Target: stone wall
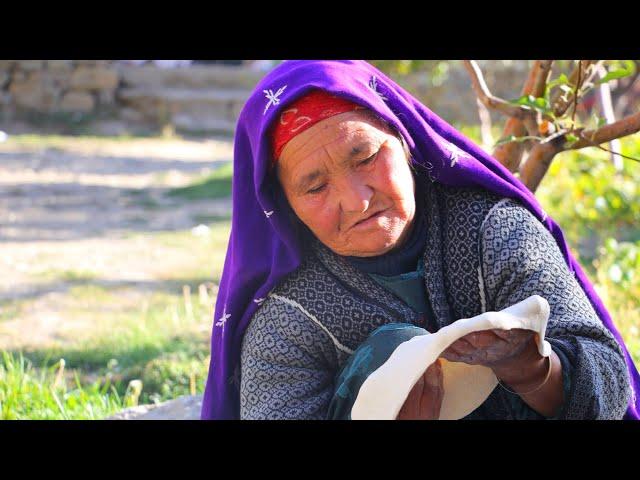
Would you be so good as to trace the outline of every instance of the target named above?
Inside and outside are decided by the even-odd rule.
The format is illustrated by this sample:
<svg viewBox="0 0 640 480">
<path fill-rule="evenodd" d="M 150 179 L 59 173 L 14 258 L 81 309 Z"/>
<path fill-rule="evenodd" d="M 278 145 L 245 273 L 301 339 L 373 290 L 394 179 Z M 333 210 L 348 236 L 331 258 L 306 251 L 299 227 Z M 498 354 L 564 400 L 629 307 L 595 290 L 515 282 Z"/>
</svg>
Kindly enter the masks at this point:
<svg viewBox="0 0 640 480">
<path fill-rule="evenodd" d="M 161 128 L 169 125 L 179 132 L 208 134 L 215 133 L 233 134 L 238 115 L 254 86 L 265 73 L 248 65 L 192 65 L 188 67 L 167 69 L 154 65 L 133 66 L 107 60 L 0 60 L 0 128 L 10 133 L 20 121 L 31 122 L 27 129 L 39 130 L 33 119 L 48 119 L 46 124 L 51 127 L 63 125 L 70 120 L 83 119 L 94 122 L 86 127 L 91 132 L 111 134 L 133 133 Z M 452 62 L 446 81 L 436 87 L 424 71 L 400 78 L 398 82 L 444 119 L 450 122 L 478 123 L 477 105 L 468 76 L 461 62 Z M 516 98 L 526 76 L 527 61 L 514 61 L 507 64 L 497 61 L 481 61 L 489 86 L 495 94 L 507 98 Z M 499 116 L 492 114 L 495 121 Z"/>
<path fill-rule="evenodd" d="M 0 88 L 3 110 L 30 111 L 42 113 L 67 112 L 89 113 L 98 108 L 112 107 L 115 103 L 115 94 L 119 84 L 119 74 L 113 67 L 112 62 L 91 60 L 22 60 L 18 61 L 0 60 Z"/>
<path fill-rule="evenodd" d="M 67 122 L 82 120 L 89 124 L 88 129 L 109 130 L 110 134 L 162 128 L 168 125 L 189 132 L 232 134 L 239 112 L 254 86 L 265 73 L 240 65 L 195 65 L 183 68 L 166 69 L 153 64 L 137 66 L 106 60 L 0 60 L 0 128 L 10 132 L 19 122 L 25 122 L 35 130 L 44 125 L 51 127 L 62 126 Z"/>
</svg>

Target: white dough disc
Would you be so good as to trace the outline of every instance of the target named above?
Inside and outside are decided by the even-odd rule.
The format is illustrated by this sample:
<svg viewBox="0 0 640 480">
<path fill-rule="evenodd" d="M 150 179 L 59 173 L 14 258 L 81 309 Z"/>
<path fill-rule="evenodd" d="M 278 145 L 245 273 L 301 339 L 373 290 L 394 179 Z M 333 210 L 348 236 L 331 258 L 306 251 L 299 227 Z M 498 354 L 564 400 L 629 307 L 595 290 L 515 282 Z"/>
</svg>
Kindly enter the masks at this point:
<svg viewBox="0 0 640 480">
<path fill-rule="evenodd" d="M 436 333 L 417 336 L 401 344 L 396 348 L 387 361 L 372 373 L 361 386 L 351 412 L 351 419 L 395 419 L 412 388 L 428 367 L 453 343 L 460 338 L 470 333 L 483 330 L 520 328 L 535 331 L 537 335 L 538 352 L 544 357 L 549 356 L 551 352 L 551 346 L 544 338 L 550 310 L 547 300 L 537 295 L 532 295 L 526 299 L 499 312 L 487 312 L 468 319 L 461 319 L 441 329 Z M 496 376 L 490 368 L 478 365 L 470 365 L 459 362 L 449 362 L 444 359 L 440 359 L 442 363 L 444 395 L 439 418 L 450 420 L 463 418 L 481 405 L 491 393 L 498 383 Z"/>
</svg>

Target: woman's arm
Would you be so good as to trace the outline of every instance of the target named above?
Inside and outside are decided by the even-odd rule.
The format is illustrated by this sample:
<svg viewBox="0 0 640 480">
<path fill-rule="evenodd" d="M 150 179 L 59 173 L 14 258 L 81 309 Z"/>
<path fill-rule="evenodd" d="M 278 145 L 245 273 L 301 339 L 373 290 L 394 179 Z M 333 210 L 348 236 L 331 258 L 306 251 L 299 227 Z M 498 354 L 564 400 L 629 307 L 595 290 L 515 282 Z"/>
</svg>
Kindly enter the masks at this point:
<svg viewBox="0 0 640 480">
<path fill-rule="evenodd" d="M 549 303 L 551 310 L 546 336 L 554 351 L 551 377 L 543 388 L 529 395 L 514 396 L 539 413 L 546 416 L 556 410 L 561 384 L 563 398 L 554 418 L 579 419 L 619 419 L 625 414 L 631 393 L 627 368 L 620 346 L 599 318 L 573 274 L 569 270 L 558 246 L 550 233 L 526 208 L 511 200 L 494 208 L 486 218 L 481 229 L 481 257 L 487 310 L 500 310 L 534 294 L 542 295 Z M 527 369 L 534 376 L 542 374 L 542 365 L 531 363 Z M 504 381 L 518 391 L 517 379 L 512 376 Z M 533 385 L 533 381 L 527 385 L 520 385 L 521 392 Z"/>
<path fill-rule="evenodd" d="M 332 395 L 335 371 L 332 367 L 333 345 L 325 333 L 301 312 L 292 306 L 270 297 L 256 313 L 244 336 L 241 355 L 240 419 L 325 419 Z"/>
</svg>

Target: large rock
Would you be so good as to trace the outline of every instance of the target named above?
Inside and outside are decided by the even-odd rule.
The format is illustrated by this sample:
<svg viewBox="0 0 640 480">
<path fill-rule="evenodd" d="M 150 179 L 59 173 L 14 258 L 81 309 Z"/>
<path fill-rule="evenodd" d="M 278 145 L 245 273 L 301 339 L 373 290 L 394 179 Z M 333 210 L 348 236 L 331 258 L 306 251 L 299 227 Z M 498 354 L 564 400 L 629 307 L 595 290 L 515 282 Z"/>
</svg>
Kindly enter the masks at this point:
<svg viewBox="0 0 640 480">
<path fill-rule="evenodd" d="M 113 416 L 107 418 L 107 420 L 199 420 L 202 403 L 202 395 L 196 396 L 185 396 L 156 405 L 143 405 L 126 409 Z"/>
<path fill-rule="evenodd" d="M 110 90 L 114 89 L 118 86 L 119 78 L 116 71 L 105 68 L 80 67 L 74 71 L 70 81 L 70 86 L 77 89 L 96 90 Z"/>
</svg>

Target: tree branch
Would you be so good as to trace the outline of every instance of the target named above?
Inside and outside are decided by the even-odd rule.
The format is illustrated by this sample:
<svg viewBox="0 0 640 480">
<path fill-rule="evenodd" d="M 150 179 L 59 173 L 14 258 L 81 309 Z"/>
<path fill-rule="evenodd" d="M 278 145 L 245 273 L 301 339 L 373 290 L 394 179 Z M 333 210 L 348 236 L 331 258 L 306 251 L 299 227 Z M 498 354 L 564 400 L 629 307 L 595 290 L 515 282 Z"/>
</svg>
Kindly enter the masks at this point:
<svg viewBox="0 0 640 480">
<path fill-rule="evenodd" d="M 636 133 L 640 130 L 640 112 L 634 114 L 611 124 L 605 125 L 597 129 L 582 130 L 580 133 L 580 139 L 574 143 L 563 148 L 562 150 L 574 150 L 609 142 L 614 139 L 621 138 Z"/>
<path fill-rule="evenodd" d="M 486 84 L 480 68 L 474 60 L 464 60 L 464 65 L 468 72 L 471 78 L 473 88 L 477 96 L 480 100 L 487 108 L 491 108 L 511 117 L 522 119 L 531 114 L 531 109 L 526 107 L 513 105 L 500 98 L 493 95 Z"/>
<path fill-rule="evenodd" d="M 536 60 L 531 69 L 521 92 L 521 96 L 528 95 L 541 96 L 544 92 L 553 61 L 547 60 Z M 525 147 L 525 142 L 508 142 L 497 146 L 494 150 L 493 155 L 496 159 L 513 173 L 519 170 Z M 528 130 L 524 125 L 520 119 L 510 117 L 506 121 L 502 136 L 502 138 L 507 138 L 511 136 L 520 137 L 526 135 Z"/>
<path fill-rule="evenodd" d="M 520 179 L 533 194 L 535 192 L 541 181 L 544 177 L 554 157 L 560 150 L 554 141 L 546 143 L 540 143 L 535 145 L 530 152 L 526 162 L 522 166 L 520 170 Z"/>
<path fill-rule="evenodd" d="M 592 81 L 598 66 L 603 64 L 603 60 L 596 61 L 592 60 L 579 60 L 577 65 L 571 73 L 568 78 L 570 85 L 575 87 L 582 72 L 587 72 L 587 71 L 591 65 L 596 64 L 596 66 L 591 69 L 589 76 L 586 80 L 580 82 L 583 84 Z M 562 116 L 573 102 L 573 93 L 568 93 L 563 100 L 562 95 L 558 90 L 551 100 L 555 116 L 558 117 Z"/>
<path fill-rule="evenodd" d="M 533 77 L 533 85 L 529 92 L 523 92 L 523 94 L 529 94 L 535 97 L 542 97 L 545 91 L 546 86 L 551 70 L 553 60 L 537 60 L 534 65 L 530 77 Z"/>
</svg>

